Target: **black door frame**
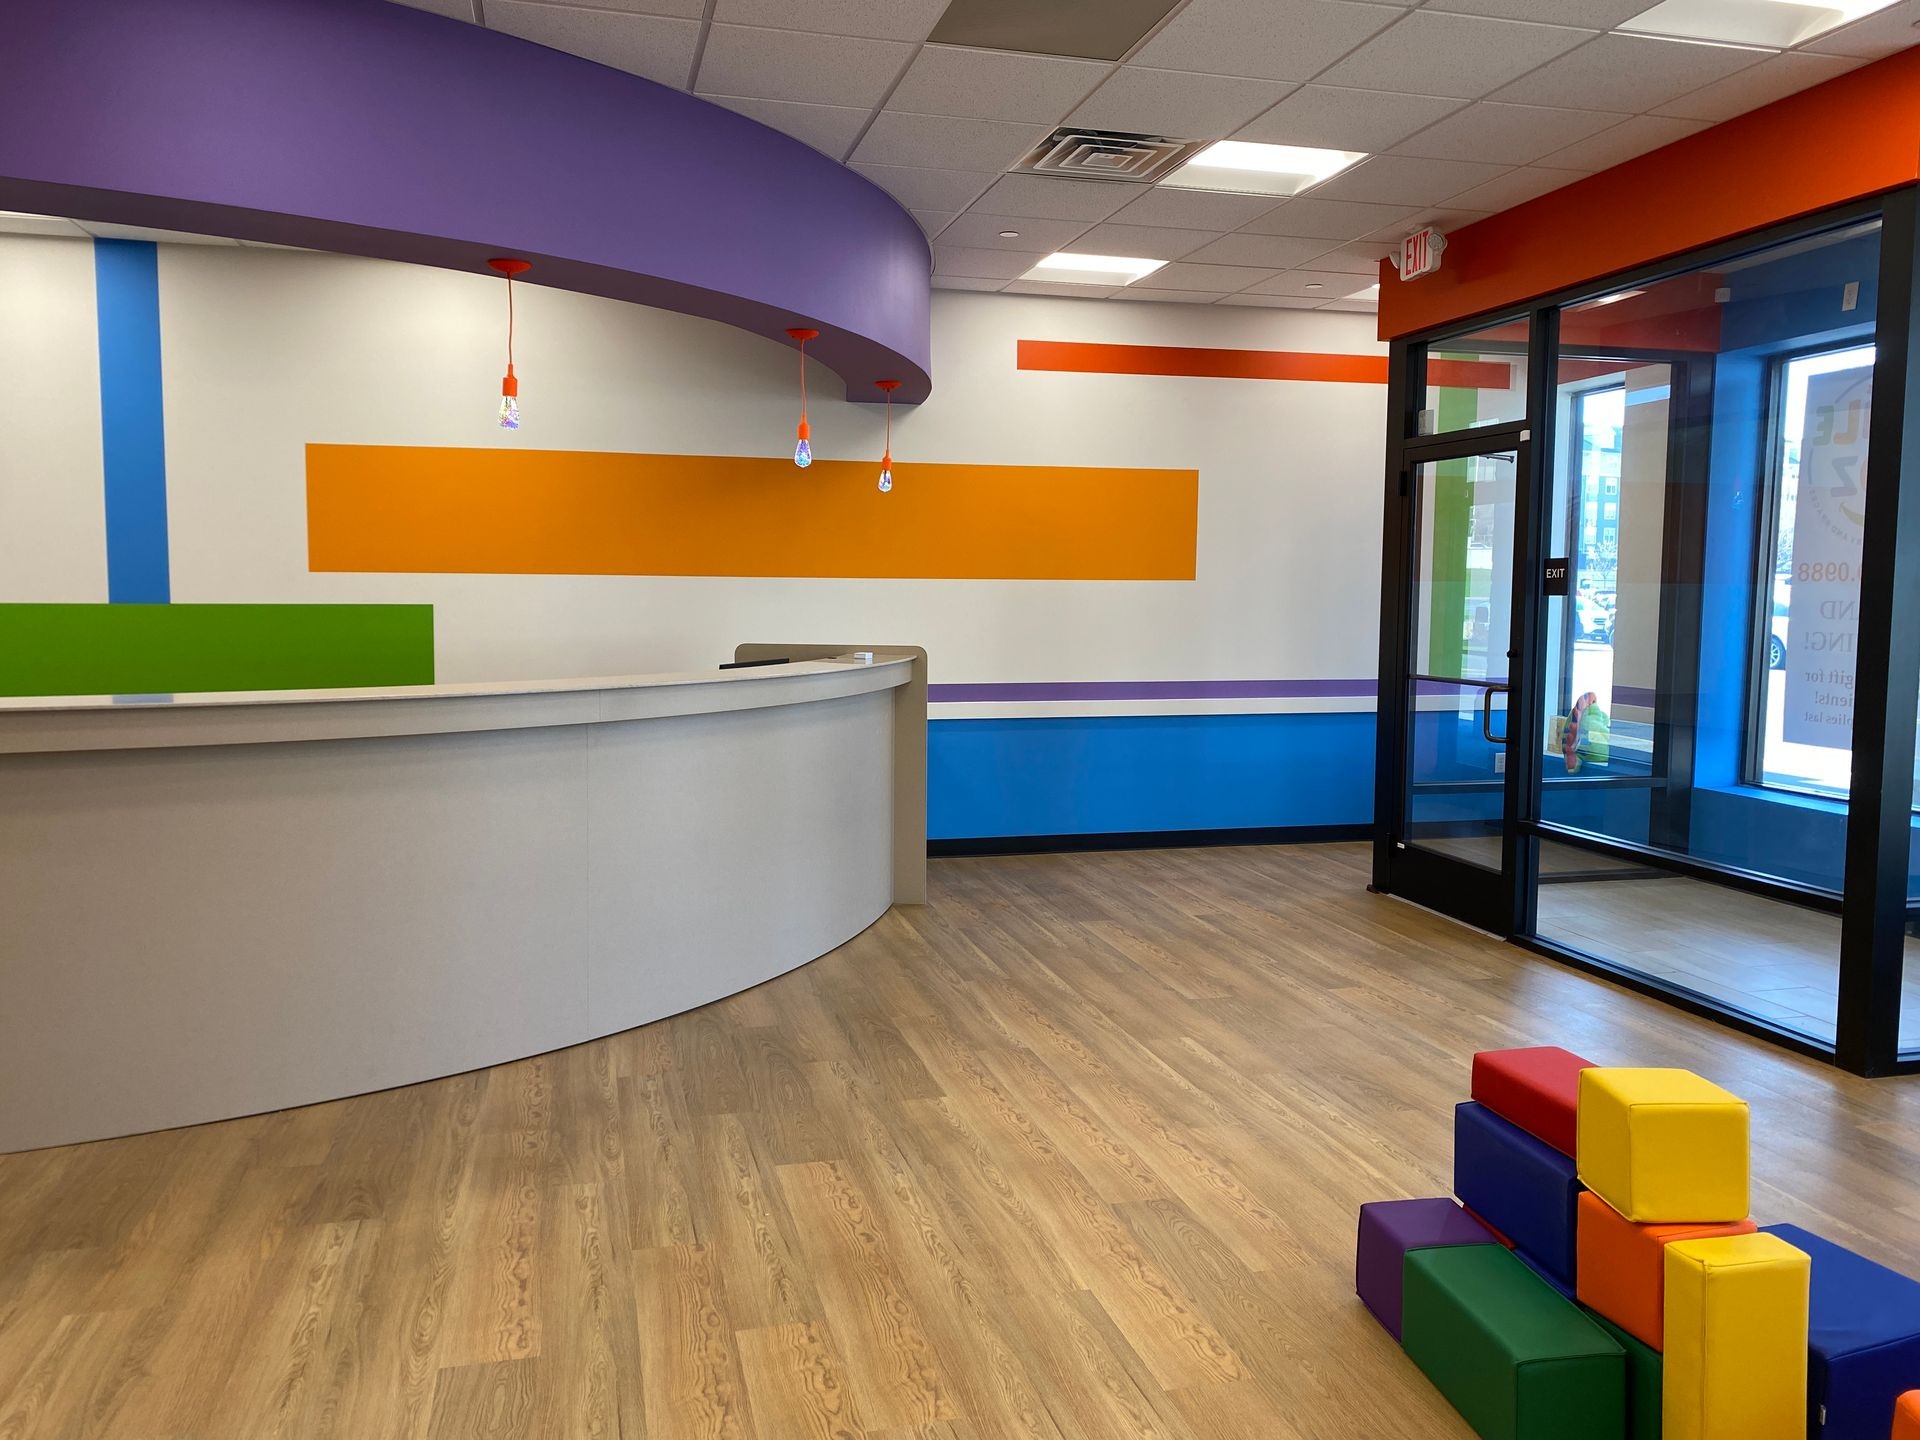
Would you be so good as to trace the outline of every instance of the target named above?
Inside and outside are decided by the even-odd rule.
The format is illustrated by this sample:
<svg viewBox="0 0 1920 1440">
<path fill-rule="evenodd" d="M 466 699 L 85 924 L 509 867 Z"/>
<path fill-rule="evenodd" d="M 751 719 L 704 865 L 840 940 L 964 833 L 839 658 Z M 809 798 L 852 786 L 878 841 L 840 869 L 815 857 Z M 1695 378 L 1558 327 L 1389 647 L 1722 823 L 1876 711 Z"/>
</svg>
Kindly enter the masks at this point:
<svg viewBox="0 0 1920 1440">
<path fill-rule="evenodd" d="M 1535 473 L 1540 463 L 1526 420 L 1482 426 L 1437 437 L 1404 434 L 1389 443 L 1381 614 L 1395 619 L 1382 627 L 1373 888 L 1430 906 L 1504 938 L 1518 933 L 1524 915 L 1517 905 L 1533 886 L 1519 883 L 1537 848 L 1514 821 L 1531 787 L 1525 773 L 1532 744 L 1513 745 L 1514 738 L 1534 734 L 1527 711 L 1529 686 L 1537 699 L 1538 675 L 1522 677 L 1516 657 L 1530 653 L 1536 617 L 1526 613 L 1538 588 L 1526 559 L 1537 517 Z M 1414 552 L 1418 539 L 1416 470 L 1427 464 L 1506 452 L 1515 454 L 1514 549 L 1510 618 L 1506 724 L 1508 740 L 1503 792 L 1504 823 L 1501 870 L 1495 872 L 1421 848 L 1400 833 L 1411 740 Z M 1397 360 L 1393 368 L 1403 398 L 1411 390 L 1409 366 Z M 1529 353 L 1529 394 L 1533 383 L 1533 356 Z"/>
<path fill-rule="evenodd" d="M 1474 911 L 1463 917 L 1534 951 L 1862 1075 L 1920 1074 L 1920 1054 L 1901 1059 L 1897 1032 L 1908 930 L 1920 908 L 1908 903 L 1916 724 L 1920 705 L 1920 187 L 1910 186 L 1716 244 L 1391 342 L 1384 507 L 1373 889 L 1434 904 L 1434 856 L 1398 848 L 1408 750 L 1413 502 L 1407 481 L 1418 463 L 1525 446 L 1516 470 L 1512 688 L 1508 698 L 1508 735 L 1527 742 L 1508 746 L 1503 868 L 1492 895 L 1454 890 Z M 1732 1008 L 1536 938 L 1545 603 L 1539 578 L 1549 536 L 1557 332 L 1562 308 L 1876 216 L 1882 221 L 1876 333 L 1875 404 L 1870 434 L 1869 473 L 1885 479 L 1868 487 L 1856 674 L 1853 769 L 1842 895 L 1833 895 L 1583 835 L 1574 844 L 1839 915 L 1842 922 L 1836 1041 L 1830 1048 Z M 1427 345 L 1510 321 L 1528 324 L 1527 418 L 1433 437 L 1417 434 Z M 1693 424 L 1713 367 L 1704 365 L 1689 377 L 1688 422 L 1672 456 L 1686 474 L 1704 466 L 1703 437 Z M 1692 539 L 1705 490 L 1689 484 L 1668 518 L 1668 537 Z M 1662 615 L 1663 666 L 1682 661 L 1699 637 L 1671 634 L 1687 617 Z M 1691 733 L 1690 716 L 1674 715 L 1682 735 Z M 1458 903 L 1433 906 L 1457 914 Z"/>
</svg>

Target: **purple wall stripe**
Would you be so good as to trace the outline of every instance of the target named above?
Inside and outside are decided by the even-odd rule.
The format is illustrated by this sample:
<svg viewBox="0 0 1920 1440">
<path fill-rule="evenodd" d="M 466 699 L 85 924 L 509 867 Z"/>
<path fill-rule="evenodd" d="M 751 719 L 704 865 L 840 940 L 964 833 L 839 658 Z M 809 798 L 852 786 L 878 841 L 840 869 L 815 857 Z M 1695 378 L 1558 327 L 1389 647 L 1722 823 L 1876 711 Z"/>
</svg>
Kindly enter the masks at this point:
<svg viewBox="0 0 1920 1440">
<path fill-rule="evenodd" d="M 1375 698 L 1378 683 L 1369 677 L 1344 679 L 1036 682 L 929 684 L 927 697 L 931 703 L 1089 700 L 1162 700 L 1308 698 Z"/>
</svg>

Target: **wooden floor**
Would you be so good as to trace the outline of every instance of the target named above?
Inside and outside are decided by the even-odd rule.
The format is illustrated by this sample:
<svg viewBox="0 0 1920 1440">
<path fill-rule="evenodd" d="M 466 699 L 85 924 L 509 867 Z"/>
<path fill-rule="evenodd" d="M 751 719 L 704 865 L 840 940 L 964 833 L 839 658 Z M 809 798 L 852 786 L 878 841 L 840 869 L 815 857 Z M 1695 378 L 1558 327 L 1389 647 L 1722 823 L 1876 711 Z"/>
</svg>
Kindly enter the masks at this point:
<svg viewBox="0 0 1920 1440">
<path fill-rule="evenodd" d="M 0 1158 L 0 1436 L 161 1440 L 500 1437 L 678 1440 L 1002 1440 L 1428 1440 L 1469 1434 L 1351 1297 L 1352 1229 L 1361 1201 L 1446 1191 L 1452 1117 L 1474 1048 L 1559 1041 L 1603 1061 L 1690 1065 L 1753 1102 L 1757 1212 L 1815 1228 L 1908 1270 L 1920 1270 L 1920 1086 L 1852 1080 L 1365 892 L 1364 850 L 1347 846 L 936 861 L 931 906 L 895 912 L 834 955 L 731 1001 L 575 1049 L 426 1085 L 222 1125 Z"/>
</svg>

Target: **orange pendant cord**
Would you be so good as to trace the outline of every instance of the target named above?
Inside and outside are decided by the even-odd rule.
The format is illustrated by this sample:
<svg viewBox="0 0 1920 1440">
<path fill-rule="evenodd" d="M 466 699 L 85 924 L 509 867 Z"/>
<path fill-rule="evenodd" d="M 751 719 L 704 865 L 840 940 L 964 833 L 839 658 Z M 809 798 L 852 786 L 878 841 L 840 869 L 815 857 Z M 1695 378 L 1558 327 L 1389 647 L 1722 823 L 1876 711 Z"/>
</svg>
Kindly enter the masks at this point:
<svg viewBox="0 0 1920 1440">
<path fill-rule="evenodd" d="M 819 330 L 810 328 L 789 328 L 786 332 L 796 343 L 800 353 L 801 416 L 797 429 L 797 439 L 804 441 L 810 440 L 810 428 L 807 415 L 806 366 L 805 344 L 819 336 Z"/>
<path fill-rule="evenodd" d="M 513 278 L 530 270 L 530 262 L 523 259 L 508 257 L 498 257 L 487 260 L 488 265 L 506 278 L 509 318 L 507 338 L 507 360 L 506 373 L 502 382 L 503 411 L 509 408 L 503 403 L 509 400 L 517 401 L 518 387 L 513 364 L 514 315 Z M 517 405 L 513 417 L 517 423 Z"/>
<path fill-rule="evenodd" d="M 901 382 L 897 380 L 881 380 L 874 383 L 886 394 L 886 431 L 885 452 L 883 456 L 883 470 L 890 471 L 892 462 L 891 451 L 891 408 L 893 392 L 899 388 Z"/>
</svg>

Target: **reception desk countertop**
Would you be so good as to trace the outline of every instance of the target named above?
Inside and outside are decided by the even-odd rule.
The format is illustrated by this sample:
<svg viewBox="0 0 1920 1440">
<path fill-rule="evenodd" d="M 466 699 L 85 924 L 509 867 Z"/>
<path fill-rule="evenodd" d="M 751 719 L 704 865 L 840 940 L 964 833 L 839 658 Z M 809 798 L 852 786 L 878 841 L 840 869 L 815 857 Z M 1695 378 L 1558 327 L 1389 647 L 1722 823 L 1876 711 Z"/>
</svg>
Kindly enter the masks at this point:
<svg viewBox="0 0 1920 1440">
<path fill-rule="evenodd" d="M 878 650 L 870 661 L 840 657 L 855 646 L 740 647 L 740 660 L 788 653 L 795 663 L 729 670 L 547 682 L 227 694 L 0 698 L 0 1118 L 0 1152 L 94 1139 L 311 1103 L 538 1055 L 727 997 L 846 943 L 894 904 L 921 902 L 925 883 L 925 655 L 918 650 Z"/>
</svg>

